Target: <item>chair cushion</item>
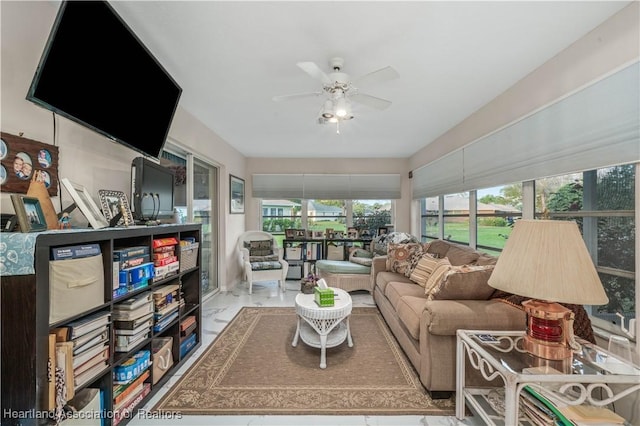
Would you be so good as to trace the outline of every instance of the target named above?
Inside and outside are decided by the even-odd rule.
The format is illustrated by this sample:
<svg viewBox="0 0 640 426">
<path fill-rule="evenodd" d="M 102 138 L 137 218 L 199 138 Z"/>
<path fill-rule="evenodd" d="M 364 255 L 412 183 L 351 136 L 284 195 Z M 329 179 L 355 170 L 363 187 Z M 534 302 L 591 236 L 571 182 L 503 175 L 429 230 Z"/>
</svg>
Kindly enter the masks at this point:
<svg viewBox="0 0 640 426">
<path fill-rule="evenodd" d="M 249 261 L 253 263 L 254 262 L 261 262 L 276 261 L 280 260 L 278 254 L 269 254 L 271 255 L 259 256 L 251 256 L 250 254 L 250 258 Z"/>
<path fill-rule="evenodd" d="M 263 262 L 251 262 L 251 269 L 254 271 L 261 270 L 265 270 L 282 269 L 282 265 L 280 262 L 276 261 L 267 261 Z"/>
<path fill-rule="evenodd" d="M 347 261 L 327 260 L 318 260 L 316 263 L 316 269 L 324 272 L 338 274 L 342 273 L 345 274 L 370 274 L 371 268 L 367 266 L 361 265 L 351 262 Z"/>
</svg>

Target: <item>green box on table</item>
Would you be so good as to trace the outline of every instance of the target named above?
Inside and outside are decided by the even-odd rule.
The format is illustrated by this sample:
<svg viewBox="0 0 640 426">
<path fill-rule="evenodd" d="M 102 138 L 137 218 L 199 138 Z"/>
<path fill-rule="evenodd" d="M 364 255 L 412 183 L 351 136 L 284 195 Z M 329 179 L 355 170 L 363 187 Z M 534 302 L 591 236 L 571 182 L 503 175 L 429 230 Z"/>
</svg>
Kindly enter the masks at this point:
<svg viewBox="0 0 640 426">
<path fill-rule="evenodd" d="M 319 306 L 324 307 L 330 307 L 334 306 L 334 292 L 332 288 L 322 289 L 315 287 L 314 290 L 315 301 Z"/>
</svg>

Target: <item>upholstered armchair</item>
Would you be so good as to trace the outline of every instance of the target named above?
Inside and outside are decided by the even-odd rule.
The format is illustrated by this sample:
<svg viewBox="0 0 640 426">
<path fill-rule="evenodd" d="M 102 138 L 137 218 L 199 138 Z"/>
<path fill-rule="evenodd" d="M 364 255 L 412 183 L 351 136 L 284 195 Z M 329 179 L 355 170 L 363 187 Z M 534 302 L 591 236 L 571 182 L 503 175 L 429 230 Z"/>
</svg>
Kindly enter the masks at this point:
<svg viewBox="0 0 640 426">
<path fill-rule="evenodd" d="M 278 281 L 280 287 L 284 292 L 285 288 L 285 282 L 289 265 L 283 258 L 283 248 L 278 247 L 276 241 L 270 233 L 261 231 L 248 231 L 239 236 L 237 247 L 240 257 L 240 261 L 244 276 L 249 286 L 249 294 L 252 294 L 252 288 L 253 282 L 264 281 Z"/>
</svg>

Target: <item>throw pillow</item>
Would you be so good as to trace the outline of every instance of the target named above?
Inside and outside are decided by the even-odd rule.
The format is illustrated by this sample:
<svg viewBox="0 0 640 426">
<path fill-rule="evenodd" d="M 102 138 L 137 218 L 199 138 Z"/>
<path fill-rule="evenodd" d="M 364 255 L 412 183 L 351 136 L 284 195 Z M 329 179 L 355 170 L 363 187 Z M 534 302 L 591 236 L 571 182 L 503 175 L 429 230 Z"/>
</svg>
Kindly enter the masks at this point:
<svg viewBox="0 0 640 426">
<path fill-rule="evenodd" d="M 365 266 L 372 266 L 372 260 L 373 254 L 370 252 L 361 248 L 356 248 L 351 251 L 349 258 L 349 261 L 358 264 Z"/>
<path fill-rule="evenodd" d="M 244 247 L 248 249 L 250 256 L 267 256 L 273 254 L 273 240 L 259 240 L 255 241 L 244 242 Z"/>
<path fill-rule="evenodd" d="M 392 243 L 397 244 L 417 243 L 420 241 L 415 236 L 402 232 L 393 232 L 381 235 L 373 239 L 371 243 L 371 250 L 374 255 L 382 256 L 387 255 L 388 251 L 388 245 Z"/>
<path fill-rule="evenodd" d="M 433 288 L 439 286 L 444 277 L 451 267 L 451 264 L 446 257 L 442 259 L 438 259 L 437 263 L 434 268 L 432 273 L 430 275 L 425 284 L 425 295 L 429 296 Z"/>
<path fill-rule="evenodd" d="M 463 265 L 461 266 L 451 266 L 450 270 L 446 272 L 441 282 L 433 288 L 428 296 L 428 300 L 487 300 L 491 297 L 495 290 L 493 287 L 489 286 L 487 282 L 494 268 L 494 265 L 479 266 Z"/>
<path fill-rule="evenodd" d="M 422 255 L 422 245 L 419 243 L 397 244 L 391 243 L 388 245 L 387 260 L 386 267 L 387 271 L 394 272 L 405 275 L 411 269 L 412 256 L 419 251 Z"/>
<path fill-rule="evenodd" d="M 420 286 L 425 287 L 427 281 L 430 276 L 433 272 L 438 263 L 438 259 L 428 253 L 423 255 L 419 261 L 411 274 L 409 278 L 414 282 Z"/>
</svg>

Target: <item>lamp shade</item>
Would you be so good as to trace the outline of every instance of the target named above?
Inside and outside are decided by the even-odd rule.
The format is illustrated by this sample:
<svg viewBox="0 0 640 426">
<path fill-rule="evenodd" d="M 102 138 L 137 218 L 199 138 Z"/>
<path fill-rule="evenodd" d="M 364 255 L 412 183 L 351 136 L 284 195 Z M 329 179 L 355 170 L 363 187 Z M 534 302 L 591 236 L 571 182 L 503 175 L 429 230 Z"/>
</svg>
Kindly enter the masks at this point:
<svg viewBox="0 0 640 426">
<path fill-rule="evenodd" d="M 534 220 L 518 220 L 508 239 L 488 282 L 494 288 L 518 295 L 548 301 L 573 304 L 602 305 L 609 301 L 576 223 L 572 221 Z"/>
</svg>

